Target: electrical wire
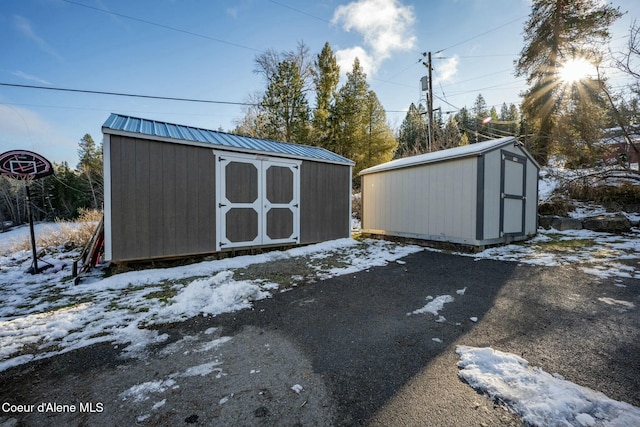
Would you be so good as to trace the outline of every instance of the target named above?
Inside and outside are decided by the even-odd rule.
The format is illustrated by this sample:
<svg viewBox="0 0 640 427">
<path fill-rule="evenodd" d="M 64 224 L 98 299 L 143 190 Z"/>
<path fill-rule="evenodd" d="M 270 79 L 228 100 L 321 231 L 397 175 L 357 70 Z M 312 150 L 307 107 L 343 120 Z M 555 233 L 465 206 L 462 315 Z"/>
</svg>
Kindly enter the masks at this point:
<svg viewBox="0 0 640 427">
<path fill-rule="evenodd" d="M 274 0 L 269 0 L 270 2 L 280 6 L 291 10 L 304 15 L 318 20 L 327 23 L 331 24 L 331 21 L 321 18 L 290 6 Z"/>
<path fill-rule="evenodd" d="M 150 99 L 174 101 L 193 102 L 215 104 L 247 106 L 257 106 L 262 104 L 253 103 L 226 101 L 208 100 L 204 99 L 186 98 L 161 96 L 147 95 L 127 93 L 107 91 L 103 91 L 79 89 L 41 86 L 33 85 L 16 84 L 0 82 L 0 86 L 24 88 L 44 90 L 55 91 L 78 93 L 117 96 Z"/>
<path fill-rule="evenodd" d="M 167 25 L 123 14 L 92 6 L 71 0 L 61 0 L 67 3 L 119 17 L 169 30 L 193 36 L 244 49 L 256 52 L 263 53 L 263 50 L 254 48 L 240 44 L 209 36 L 191 31 L 185 30 Z"/>
<path fill-rule="evenodd" d="M 483 32 L 476 35 L 472 37 L 459 42 L 439 50 L 435 52 L 436 54 L 471 41 L 481 37 L 487 34 L 497 30 L 521 20 L 528 17 L 529 15 L 524 16 L 520 17 L 506 23 Z"/>
</svg>

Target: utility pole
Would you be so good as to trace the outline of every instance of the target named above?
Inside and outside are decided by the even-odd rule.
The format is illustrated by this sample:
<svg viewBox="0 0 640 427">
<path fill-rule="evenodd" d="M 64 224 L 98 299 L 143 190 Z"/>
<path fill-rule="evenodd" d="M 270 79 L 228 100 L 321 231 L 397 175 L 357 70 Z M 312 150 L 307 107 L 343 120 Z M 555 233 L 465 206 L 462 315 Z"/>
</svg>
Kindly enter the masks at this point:
<svg viewBox="0 0 640 427">
<path fill-rule="evenodd" d="M 426 79 L 427 86 L 425 87 L 424 77 L 422 83 L 422 89 L 427 91 L 427 113 L 428 119 L 427 123 L 428 129 L 428 151 L 431 152 L 432 151 L 433 137 L 433 99 L 432 76 L 432 63 L 431 52 L 423 53 L 423 57 L 426 56 L 427 58 L 427 62 L 422 61 L 423 65 L 427 66 L 428 71 L 428 75 Z"/>
</svg>

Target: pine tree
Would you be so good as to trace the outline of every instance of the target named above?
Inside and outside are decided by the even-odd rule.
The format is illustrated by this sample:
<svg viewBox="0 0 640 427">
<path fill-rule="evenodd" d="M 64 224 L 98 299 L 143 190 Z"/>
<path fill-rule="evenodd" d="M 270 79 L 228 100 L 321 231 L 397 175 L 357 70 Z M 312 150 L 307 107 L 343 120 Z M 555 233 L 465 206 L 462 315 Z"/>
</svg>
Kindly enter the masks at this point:
<svg viewBox="0 0 640 427">
<path fill-rule="evenodd" d="M 474 126 L 473 121 L 469 112 L 466 107 L 462 107 L 455 116 L 455 119 L 458 124 L 461 135 L 465 137 L 468 144 L 474 134 Z"/>
<path fill-rule="evenodd" d="M 424 116 L 425 112 L 425 108 L 421 104 L 417 107 L 412 102 L 398 132 L 398 148 L 394 156 L 396 158 L 400 158 L 427 152 L 427 127 Z"/>
<path fill-rule="evenodd" d="M 331 111 L 331 116 L 333 137 L 329 149 L 345 157 L 355 161 L 354 176 L 364 168 L 390 160 L 398 144 L 386 122 L 386 116 L 383 108 L 374 92 L 369 90 L 369 86 L 366 80 L 366 75 L 362 69 L 358 58 L 355 58 L 351 73 L 347 73 L 346 83 L 340 88 L 334 107 Z M 359 185 L 356 177 L 354 184 Z"/>
<path fill-rule="evenodd" d="M 331 48 L 328 42 L 326 42 L 321 52 L 317 57 L 315 64 L 315 74 L 314 78 L 316 99 L 316 107 L 313 112 L 313 130 L 314 134 L 313 141 L 316 145 L 326 147 L 329 143 L 331 136 L 330 109 L 335 102 L 339 80 L 339 68 L 336 57 Z"/>
<path fill-rule="evenodd" d="M 387 124 L 386 119 L 386 114 L 375 92 L 369 91 L 367 94 L 364 113 L 366 129 L 365 132 L 365 138 L 362 142 L 360 152 L 356 158 L 356 170 L 359 171 L 372 166 L 386 162 L 392 159 L 394 152 L 399 144 L 394 137 L 392 131 Z"/>
<path fill-rule="evenodd" d="M 490 139 L 490 138 L 486 133 L 487 128 L 484 123 L 484 121 L 490 114 L 487 108 L 487 104 L 483 96 L 479 94 L 474 101 L 474 105 L 472 109 L 473 117 L 473 122 L 474 138 L 471 140 L 475 143 Z"/>
<path fill-rule="evenodd" d="M 600 46 L 609 39 L 609 26 L 622 15 L 618 8 L 614 8 L 598 0 L 533 0 L 532 11 L 525 26 L 525 45 L 516 64 L 516 76 L 526 76 L 530 88 L 524 93 L 523 112 L 527 117 L 528 126 L 536 133 L 530 148 L 536 158 L 541 164 L 545 164 L 553 149 L 554 130 L 562 118 L 559 112 L 563 108 L 564 88 L 559 76 L 559 72 L 564 62 L 581 57 L 590 60 L 597 60 L 601 57 Z"/>
<path fill-rule="evenodd" d="M 363 138 L 366 126 L 363 114 L 365 110 L 365 105 L 368 92 L 368 84 L 366 80 L 366 75 L 362 69 L 358 58 L 355 58 L 351 73 L 347 73 L 347 78 L 345 84 L 339 89 L 335 104 L 331 112 L 332 125 L 334 136 L 330 142 L 329 149 L 344 157 L 351 159 L 355 159 L 356 155 L 360 150 L 359 143 Z"/>
<path fill-rule="evenodd" d="M 85 134 L 79 143 L 78 155 L 80 160 L 78 166 L 78 170 L 83 180 L 83 184 L 89 198 L 87 205 L 95 209 L 102 209 L 103 199 L 103 159 L 102 146 L 97 146 L 90 134 Z"/>
<path fill-rule="evenodd" d="M 287 142 L 306 143 L 309 137 L 310 112 L 306 98 L 303 92 L 304 83 L 299 73 L 299 69 L 295 62 L 284 60 L 277 65 L 276 73 L 268 86 L 262 102 L 261 114 L 264 114 L 266 137 L 268 138 Z"/>
</svg>

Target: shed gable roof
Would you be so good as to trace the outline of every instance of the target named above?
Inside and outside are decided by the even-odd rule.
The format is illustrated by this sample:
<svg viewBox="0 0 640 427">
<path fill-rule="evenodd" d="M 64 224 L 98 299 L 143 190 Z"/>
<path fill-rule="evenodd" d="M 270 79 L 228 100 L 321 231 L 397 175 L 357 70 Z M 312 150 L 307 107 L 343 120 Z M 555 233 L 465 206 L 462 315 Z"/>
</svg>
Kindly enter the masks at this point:
<svg viewBox="0 0 640 427">
<path fill-rule="evenodd" d="M 354 162 L 337 154 L 320 147 L 316 147 L 299 144 L 287 143 L 226 133 L 217 131 L 123 115 L 112 113 L 102 126 L 102 133 L 129 136 L 144 135 L 161 139 L 166 141 L 195 143 L 199 145 L 211 144 L 223 148 L 233 149 L 245 152 L 257 152 L 334 163 L 353 165 Z"/>
<path fill-rule="evenodd" d="M 487 152 L 512 144 L 519 144 L 515 137 L 506 137 L 452 148 L 414 156 L 394 160 L 361 171 L 358 175 L 363 175 L 383 171 L 433 163 L 459 159 L 482 155 Z M 527 153 L 528 157 L 535 162 Z"/>
</svg>

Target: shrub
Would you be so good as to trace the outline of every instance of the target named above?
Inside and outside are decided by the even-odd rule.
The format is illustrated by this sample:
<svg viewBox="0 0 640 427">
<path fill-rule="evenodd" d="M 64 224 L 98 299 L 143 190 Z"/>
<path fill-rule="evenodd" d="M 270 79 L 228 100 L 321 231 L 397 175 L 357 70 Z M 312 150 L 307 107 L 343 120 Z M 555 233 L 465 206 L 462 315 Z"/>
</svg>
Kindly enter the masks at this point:
<svg viewBox="0 0 640 427">
<path fill-rule="evenodd" d="M 567 185 L 568 195 L 577 200 L 594 202 L 614 210 L 636 211 L 640 210 L 640 185 L 634 184 L 630 182 L 623 182 L 618 185 L 594 185 L 590 183 L 582 181 L 576 181 Z"/>
<path fill-rule="evenodd" d="M 76 221 L 72 222 L 56 219 L 55 224 L 57 225 L 43 228 L 36 237 L 36 246 L 40 249 L 63 247 L 67 250 L 84 247 L 93 234 L 99 221 L 102 219 L 103 211 L 80 208 L 79 217 Z M 16 242 L 9 251 L 29 250 L 31 248 L 30 237 L 27 236 L 24 240 Z"/>
</svg>

